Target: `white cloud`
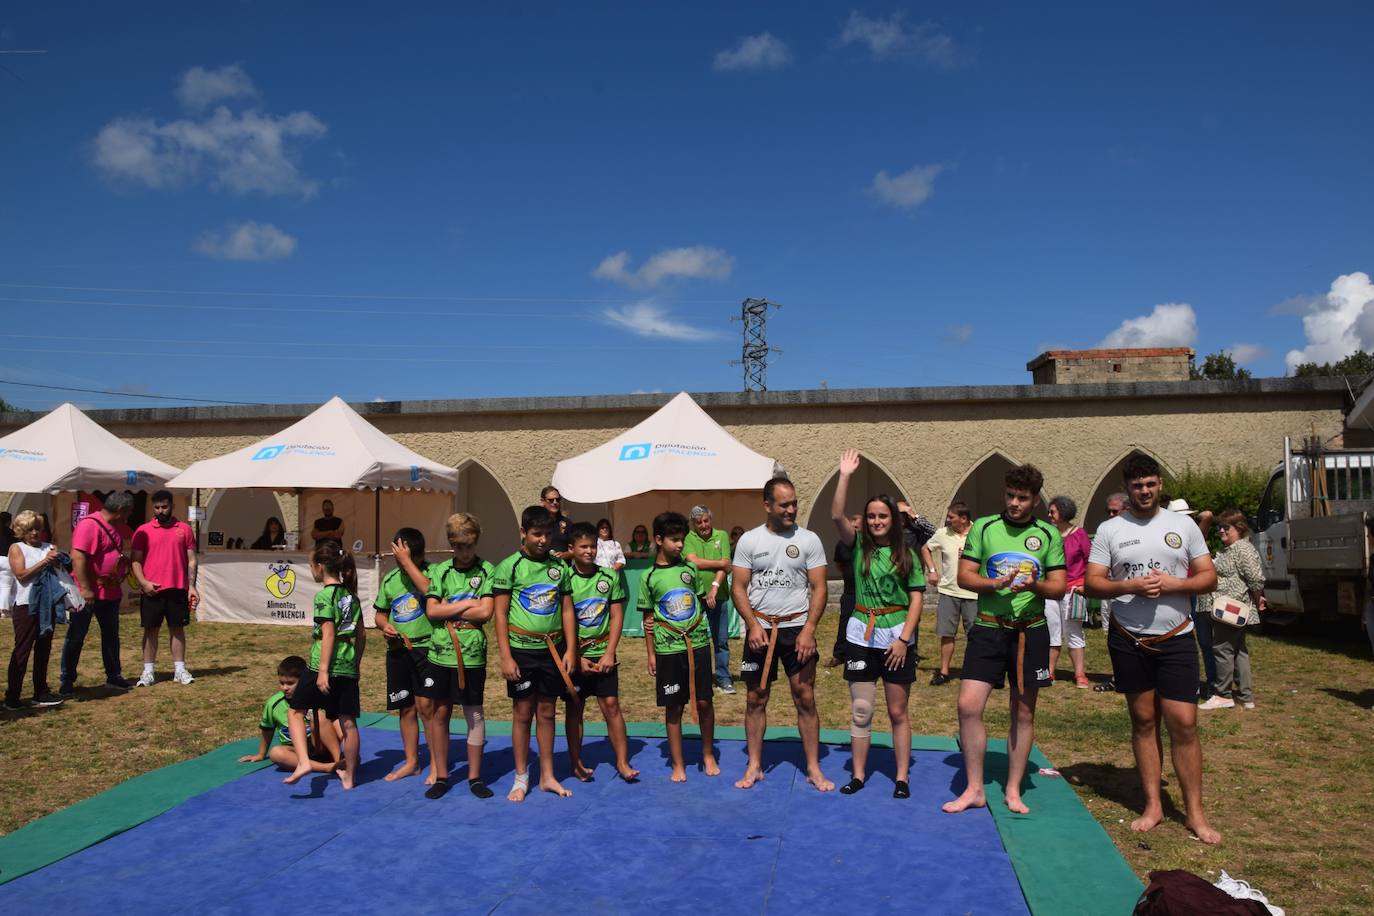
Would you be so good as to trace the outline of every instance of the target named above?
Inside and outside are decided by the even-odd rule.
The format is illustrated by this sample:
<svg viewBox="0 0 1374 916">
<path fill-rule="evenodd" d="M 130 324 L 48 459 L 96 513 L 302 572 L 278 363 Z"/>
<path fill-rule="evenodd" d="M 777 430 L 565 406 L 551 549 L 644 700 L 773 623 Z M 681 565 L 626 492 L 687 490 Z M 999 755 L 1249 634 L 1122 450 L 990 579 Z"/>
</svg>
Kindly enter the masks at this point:
<svg viewBox="0 0 1374 916">
<path fill-rule="evenodd" d="M 601 316 L 611 324 L 629 331 L 639 336 L 661 338 L 683 341 L 703 341 L 719 338 L 721 333 L 692 326 L 672 319 L 666 309 L 649 300 L 618 308 L 606 308 Z"/>
<path fill-rule="evenodd" d="M 909 26 L 904 20 L 904 14 L 898 12 L 885 19 L 869 17 L 852 10 L 837 41 L 841 46 L 856 44 L 865 45 L 875 60 L 884 60 L 899 57 L 914 57 L 932 66 L 950 68 L 957 66 L 960 60 L 960 52 L 953 39 L 930 21 Z"/>
<path fill-rule="evenodd" d="M 285 233 L 273 225 L 253 222 L 228 224 L 223 230 L 212 230 L 201 234 L 193 244 L 194 250 L 210 257 L 228 260 L 258 261 L 277 260 L 289 257 L 296 249 L 297 239 Z"/>
<path fill-rule="evenodd" d="M 1104 338 L 1098 346 L 1105 348 L 1177 347 L 1193 347 L 1197 339 L 1196 315 L 1191 305 L 1179 303 L 1157 304 L 1150 314 L 1126 320 L 1117 328 Z"/>
<path fill-rule="evenodd" d="M 968 344 L 974 336 L 974 327 L 970 324 L 948 325 L 945 330 L 945 335 L 948 342 L 953 345 L 958 346 L 963 346 Z"/>
<path fill-rule="evenodd" d="M 1285 361 L 1289 371 L 1306 362 L 1326 363 L 1338 361 L 1360 349 L 1374 349 L 1374 286 L 1369 275 L 1362 271 L 1337 277 L 1325 296 L 1315 297 L 1307 302 L 1302 325 L 1307 346 L 1287 352 Z M 1299 303 L 1301 299 L 1290 299 L 1287 303 Z"/>
<path fill-rule="evenodd" d="M 713 71 L 727 71 L 757 69 L 778 69 L 787 65 L 791 60 L 791 52 L 786 43 L 764 31 L 761 35 L 744 37 L 732 48 L 716 52 L 713 63 Z"/>
<path fill-rule="evenodd" d="M 1229 349 L 1231 356 L 1237 363 L 1244 364 L 1253 362 L 1268 355 L 1270 351 L 1264 345 L 1248 343 L 1235 343 Z"/>
<path fill-rule="evenodd" d="M 596 278 L 613 281 L 629 287 L 656 287 L 666 279 L 678 277 L 693 279 L 728 279 L 732 272 L 734 259 L 721 249 L 704 246 L 692 246 L 664 250 L 653 255 L 636 270 L 631 268 L 631 255 L 626 251 L 620 251 L 603 259 L 591 275 Z"/>
<path fill-rule="evenodd" d="M 186 109 L 199 112 L 222 100 L 257 97 L 258 91 L 249 76 L 240 64 L 236 63 L 212 70 L 197 66 L 190 69 L 183 74 L 175 91 L 177 98 Z"/>
<path fill-rule="evenodd" d="M 931 196 L 935 178 L 946 168 L 942 163 L 923 166 L 917 164 L 905 172 L 892 176 L 885 170 L 879 171 L 873 180 L 870 189 L 880 200 L 892 206 L 904 209 L 914 209 Z"/>
</svg>

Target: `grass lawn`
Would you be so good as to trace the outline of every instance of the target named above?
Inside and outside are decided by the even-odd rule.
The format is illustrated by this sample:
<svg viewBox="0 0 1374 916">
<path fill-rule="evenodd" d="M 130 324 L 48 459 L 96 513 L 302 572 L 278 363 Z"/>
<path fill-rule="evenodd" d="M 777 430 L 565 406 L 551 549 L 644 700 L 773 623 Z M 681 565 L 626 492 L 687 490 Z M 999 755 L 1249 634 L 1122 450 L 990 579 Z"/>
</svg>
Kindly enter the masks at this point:
<svg viewBox="0 0 1374 916">
<path fill-rule="evenodd" d="M 1121 698 L 1058 684 L 1041 696 L 1036 738 L 1141 877 L 1152 869 L 1184 868 L 1213 879 L 1222 868 L 1262 889 L 1289 913 L 1374 911 L 1374 756 L 1370 753 L 1374 700 L 1368 642 L 1251 635 L 1259 709 L 1202 712 L 1206 800 L 1212 822 L 1226 837 L 1220 847 L 1207 848 L 1190 837 L 1176 812 L 1151 834 L 1132 834 L 1127 826 L 1142 802 L 1128 742 L 1128 722 Z M 188 687 L 170 682 L 170 660 L 164 643 L 157 685 L 124 693 L 79 686 L 77 699 L 56 710 L 0 714 L 0 832 L 7 832 L 133 776 L 202 753 L 233 739 L 254 736 L 262 702 L 275 688 L 275 665 L 285 654 L 308 654 L 309 634 L 304 628 L 200 623 L 190 628 L 190 667 L 198 680 Z M 922 668 L 910 702 L 915 734 L 954 735 L 957 682 L 938 688 L 927 685 L 937 642 L 930 613 L 922 623 Z M 622 704 L 632 722 L 659 719 L 639 640 L 629 639 L 622 650 Z M 823 727 L 848 728 L 848 695 L 838 669 L 820 669 L 817 692 Z M 371 639 L 362 684 L 363 710 L 384 709 L 379 638 Z M 137 617 L 122 618 L 124 674 L 136 679 L 139 669 Z M 507 718 L 510 712 L 492 651 L 487 710 L 491 718 Z M 743 689 L 736 696 L 716 696 L 717 722 L 735 726 L 743 722 Z M 1098 680 L 1109 668 L 1101 632 L 1089 630 L 1088 669 Z M 93 628 L 81 664 L 86 682 L 99 680 L 98 628 Z M 788 698 L 775 695 L 771 724 L 793 724 Z M 1006 709 L 989 707 L 990 732 L 1005 735 Z M 14 639 L 11 625 L 0 622 L 0 657 L 7 658 Z M 1167 795 L 1181 805 L 1171 767 L 1166 765 Z M 56 688 L 60 628 L 49 677 Z M 873 753 L 876 767 L 890 769 L 886 750 Z M 884 713 L 874 729 L 887 729 Z"/>
</svg>

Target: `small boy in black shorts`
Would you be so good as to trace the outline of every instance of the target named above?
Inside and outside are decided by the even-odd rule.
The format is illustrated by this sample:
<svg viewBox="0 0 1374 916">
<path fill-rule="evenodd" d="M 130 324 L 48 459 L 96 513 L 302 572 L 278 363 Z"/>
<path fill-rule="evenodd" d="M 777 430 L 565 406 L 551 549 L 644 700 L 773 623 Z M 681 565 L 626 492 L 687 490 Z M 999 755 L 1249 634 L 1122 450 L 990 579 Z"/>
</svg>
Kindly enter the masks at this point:
<svg viewBox="0 0 1374 916">
<path fill-rule="evenodd" d="M 387 640 L 386 665 L 388 710 L 399 712 L 404 761 L 384 779 L 390 782 L 419 773 L 419 728 L 422 720 L 431 752 L 438 739 L 435 729 L 435 699 L 447 695 L 429 672 L 428 654 L 434 627 L 426 613 L 429 578 L 424 535 L 418 529 L 406 527 L 398 530 L 391 544 L 391 552 L 398 565 L 382 578 L 374 601 L 375 625 Z M 438 778 L 447 779 L 447 770 L 438 773 L 432 765 L 426 782 L 432 786 Z"/>
<path fill-rule="evenodd" d="M 281 769 L 294 771 L 301 760 L 301 750 L 292 743 L 289 728 L 289 703 L 307 669 L 306 659 L 293 655 L 282 660 L 277 667 L 277 680 L 280 689 L 265 701 L 259 724 L 260 742 L 257 754 L 241 756 L 238 762 L 249 763 L 269 760 Z M 340 736 L 336 722 L 327 722 L 317 733 L 312 733 L 307 722 L 307 755 L 315 772 L 330 773 L 337 767 L 340 757 Z"/>
</svg>

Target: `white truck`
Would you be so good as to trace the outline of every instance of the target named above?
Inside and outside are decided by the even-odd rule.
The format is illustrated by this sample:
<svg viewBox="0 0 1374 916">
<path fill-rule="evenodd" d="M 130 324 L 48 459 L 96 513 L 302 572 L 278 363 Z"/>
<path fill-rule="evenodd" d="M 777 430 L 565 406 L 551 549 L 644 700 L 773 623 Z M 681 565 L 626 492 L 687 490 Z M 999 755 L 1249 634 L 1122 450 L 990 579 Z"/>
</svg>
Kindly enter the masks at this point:
<svg viewBox="0 0 1374 916">
<path fill-rule="evenodd" d="M 1365 517 L 1374 513 L 1374 449 L 1334 449 L 1297 445 L 1285 438 L 1283 460 L 1271 474 L 1253 524 L 1253 541 L 1258 550 L 1265 573 L 1266 622 L 1277 624 L 1358 620 L 1369 594 L 1369 550 L 1366 537 Z"/>
</svg>

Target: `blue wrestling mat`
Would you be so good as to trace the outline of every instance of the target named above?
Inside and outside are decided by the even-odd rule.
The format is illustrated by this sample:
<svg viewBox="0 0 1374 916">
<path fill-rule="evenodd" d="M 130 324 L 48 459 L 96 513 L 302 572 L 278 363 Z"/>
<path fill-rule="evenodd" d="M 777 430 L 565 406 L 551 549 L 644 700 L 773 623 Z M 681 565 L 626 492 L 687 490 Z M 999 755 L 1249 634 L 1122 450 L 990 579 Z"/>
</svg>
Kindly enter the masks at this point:
<svg viewBox="0 0 1374 916">
<path fill-rule="evenodd" d="M 1031 911 L 990 810 L 947 816 L 939 806 L 963 788 L 958 751 L 915 750 L 908 800 L 892 799 L 892 752 L 874 748 L 877 770 L 859 794 L 819 793 L 805 782 L 799 742 L 770 740 L 765 749 L 766 778 L 747 792 L 732 787 L 746 764 L 741 740 L 717 741 L 723 775 L 709 779 L 698 769 L 699 742 L 687 739 L 688 782 L 670 783 L 665 738 L 631 736 L 631 754 L 642 780 L 630 785 L 616 777 L 606 739 L 591 736 L 584 744 L 584 760 L 597 772 L 594 783 L 562 780 L 575 794 L 566 800 L 536 790 L 520 805 L 504 800 L 514 775 L 509 737 L 489 737 L 483 771 L 496 797 L 479 801 L 459 781 L 443 800 L 426 800 L 420 776 L 389 784 L 381 778 L 403 759 L 397 730 L 363 728 L 361 783 L 349 793 L 334 778 L 315 776 L 289 787 L 275 768 L 258 769 L 174 805 L 163 813 L 0 886 L 0 912 L 82 914 L 185 912 L 239 914 L 326 907 L 351 912 L 544 914 L 561 908 L 613 913 L 888 913 L 1011 914 Z M 822 745 L 822 767 L 838 786 L 849 779 L 847 746 Z M 466 770 L 462 737 L 451 746 L 458 777 Z M 557 740 L 556 772 L 567 775 L 569 763 L 562 737 Z"/>
</svg>

